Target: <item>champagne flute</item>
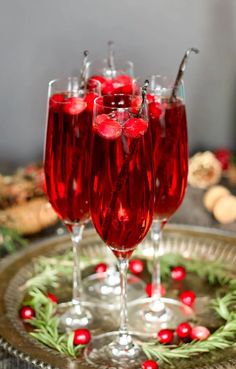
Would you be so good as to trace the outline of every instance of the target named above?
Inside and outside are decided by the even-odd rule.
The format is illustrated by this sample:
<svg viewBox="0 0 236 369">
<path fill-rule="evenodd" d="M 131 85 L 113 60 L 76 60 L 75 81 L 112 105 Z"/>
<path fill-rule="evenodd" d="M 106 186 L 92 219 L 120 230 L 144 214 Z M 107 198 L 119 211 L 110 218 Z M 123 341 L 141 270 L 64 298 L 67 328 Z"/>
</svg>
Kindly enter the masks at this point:
<svg viewBox="0 0 236 369">
<path fill-rule="evenodd" d="M 151 148 L 151 136 L 147 118 L 145 103 L 145 89 L 144 87 L 141 107 L 137 115 L 132 112 L 132 104 L 133 96 L 125 95 L 107 95 L 96 99 L 94 110 L 94 121 L 93 126 L 94 138 L 91 161 L 91 180 L 90 193 L 91 217 L 97 233 L 113 252 L 117 259 L 120 276 L 121 289 L 120 318 L 120 328 L 118 332 L 111 332 L 94 337 L 85 354 L 88 362 L 98 365 L 100 364 L 125 368 L 135 368 L 140 367 L 140 361 L 144 358 L 140 348 L 128 331 L 127 324 L 127 274 L 129 258 L 136 247 L 143 240 L 151 225 L 154 199 L 154 187 Z"/>
<path fill-rule="evenodd" d="M 79 244 L 82 238 L 84 228 L 90 217 L 89 206 L 89 161 L 91 146 L 91 135 L 92 125 L 93 103 L 94 99 L 100 94 L 100 85 L 98 81 L 91 81 L 87 87 L 82 74 L 82 78 L 72 77 L 54 80 L 49 83 L 48 110 L 47 130 L 45 144 L 44 165 L 46 189 L 48 198 L 53 208 L 64 223 L 70 234 L 73 246 L 73 255 L 74 259 L 73 274 L 73 296 L 70 306 L 60 318 L 60 324 L 63 329 L 74 329 L 84 326 L 89 326 L 92 322 L 93 318 L 90 310 L 84 307 L 82 303 L 83 295 L 80 267 Z"/>
</svg>

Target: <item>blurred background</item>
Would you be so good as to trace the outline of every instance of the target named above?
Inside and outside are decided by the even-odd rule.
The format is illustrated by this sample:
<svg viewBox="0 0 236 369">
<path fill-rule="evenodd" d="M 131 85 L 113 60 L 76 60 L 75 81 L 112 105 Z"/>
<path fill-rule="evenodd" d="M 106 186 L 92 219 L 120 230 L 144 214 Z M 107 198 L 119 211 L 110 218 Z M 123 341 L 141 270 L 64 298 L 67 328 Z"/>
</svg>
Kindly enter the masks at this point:
<svg viewBox="0 0 236 369">
<path fill-rule="evenodd" d="M 1 75 L 0 102 L 0 161 L 18 165 L 23 165 L 42 158 L 45 121 L 48 80 L 67 75 L 77 75 L 80 68 L 83 49 L 90 50 L 90 59 L 106 57 L 107 41 L 111 39 L 115 41 L 116 57 L 132 60 L 135 64 L 136 75 L 144 77 L 152 73 L 160 73 L 168 75 L 175 75 L 180 61 L 186 48 L 193 46 L 200 49 L 200 55 L 192 55 L 185 76 L 186 97 L 189 129 L 190 152 L 202 149 L 212 149 L 223 146 L 236 150 L 236 0 L 145 0 L 121 0 L 117 1 L 101 0 L 97 1 L 91 0 L 46 0 L 34 1 L 30 0 L 18 1 L 9 0 L 1 3 L 0 22 L 0 41 L 1 47 L 0 70 Z"/>
</svg>

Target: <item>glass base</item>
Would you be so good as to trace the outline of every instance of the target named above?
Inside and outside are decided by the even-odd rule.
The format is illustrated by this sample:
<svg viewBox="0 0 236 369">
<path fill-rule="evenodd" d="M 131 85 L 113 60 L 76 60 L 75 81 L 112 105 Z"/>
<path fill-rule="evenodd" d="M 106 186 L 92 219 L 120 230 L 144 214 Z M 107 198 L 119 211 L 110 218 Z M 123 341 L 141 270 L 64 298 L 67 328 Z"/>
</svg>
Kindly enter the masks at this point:
<svg viewBox="0 0 236 369">
<path fill-rule="evenodd" d="M 102 303 L 102 305 L 107 308 L 119 308 L 120 304 L 120 295 L 121 291 L 120 284 L 120 278 L 119 273 L 116 271 L 108 276 L 107 273 L 99 273 L 93 274 L 83 280 L 83 285 L 84 293 L 87 297 L 90 302 L 99 303 L 100 307 Z M 128 302 L 137 300 L 145 296 L 145 283 L 139 278 L 131 274 L 128 274 L 127 284 L 127 294 Z"/>
<path fill-rule="evenodd" d="M 71 303 L 64 304 L 60 304 L 61 315 L 60 316 L 59 329 L 62 331 L 69 331 L 74 330 L 80 328 L 90 328 L 92 323 L 93 323 L 93 319 L 91 311 L 87 308 L 85 308 L 81 305 L 74 304 L 73 302 L 69 302 Z"/>
<path fill-rule="evenodd" d="M 102 369 L 107 369 L 112 367 L 112 369 L 141 369 L 141 364 L 146 358 L 142 350 L 138 344 L 138 339 L 134 335 L 130 336 L 128 334 L 126 345 L 119 339 L 119 332 L 109 332 L 111 333 L 102 334 L 98 336 L 93 338 L 92 342 L 87 347 L 85 351 L 85 358 L 88 363 L 97 366 L 102 365 Z"/>
<path fill-rule="evenodd" d="M 150 298 L 146 298 L 138 301 L 131 304 L 128 309 L 129 319 L 129 329 L 133 332 L 142 336 L 149 337 L 156 337 L 157 332 L 161 329 L 167 328 L 174 329 L 182 322 L 191 321 L 195 321 L 195 315 L 193 310 L 189 307 L 176 300 L 167 298 L 162 298 L 160 303 L 156 303 L 154 299 Z"/>
</svg>

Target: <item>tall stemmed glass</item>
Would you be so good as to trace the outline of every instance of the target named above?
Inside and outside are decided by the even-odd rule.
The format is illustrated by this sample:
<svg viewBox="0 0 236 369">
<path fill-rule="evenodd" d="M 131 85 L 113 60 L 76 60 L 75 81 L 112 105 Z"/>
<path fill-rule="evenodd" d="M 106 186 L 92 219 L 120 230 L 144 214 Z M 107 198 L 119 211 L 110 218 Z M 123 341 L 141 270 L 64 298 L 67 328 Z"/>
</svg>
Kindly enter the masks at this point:
<svg viewBox="0 0 236 369">
<path fill-rule="evenodd" d="M 165 327 L 174 327 L 179 323 L 187 320 L 192 317 L 192 312 L 190 308 L 184 306 L 178 301 L 171 299 L 165 299 L 161 298 L 161 280 L 160 269 L 161 241 L 162 229 L 166 223 L 182 203 L 187 185 L 188 165 L 188 152 L 187 123 L 185 107 L 183 82 L 180 82 L 176 91 L 176 95 L 175 99 L 171 100 L 171 94 L 173 90 L 174 84 L 169 78 L 156 75 L 150 76 L 150 87 L 148 93 L 149 125 L 150 123 L 152 133 L 154 174 L 155 180 L 155 194 L 153 223 L 151 229 L 151 237 L 154 251 L 153 256 L 152 291 L 152 298 L 143 300 L 133 304 L 131 308 L 131 319 L 130 324 L 131 328 L 141 333 L 156 334 L 159 329 Z"/>
<path fill-rule="evenodd" d="M 137 115 L 132 112 L 132 103 L 133 97 L 128 95 L 106 95 L 95 100 L 93 128 L 94 138 L 91 161 L 91 195 L 90 199 L 92 220 L 96 230 L 101 238 L 113 252 L 117 259 L 120 274 L 121 288 L 120 326 L 119 332 L 114 332 L 95 337 L 86 352 L 87 360 L 92 363 L 115 366 L 124 368 L 140 367 L 139 357 L 143 355 L 128 331 L 127 324 L 127 308 L 126 304 L 127 272 L 129 259 L 133 251 L 146 235 L 152 222 L 153 201 L 154 197 L 153 188 L 154 184 L 153 179 L 152 156 L 150 151 L 151 143 L 151 137 L 145 107 L 145 92 L 143 92 L 143 103 Z"/>
<path fill-rule="evenodd" d="M 84 228 L 90 217 L 89 206 L 89 161 L 91 146 L 91 135 L 92 125 L 93 103 L 94 99 L 100 94 L 100 84 L 96 81 L 91 81 L 88 89 L 82 77 L 80 81 L 76 76 L 68 78 L 55 80 L 49 83 L 47 130 L 45 144 L 44 166 L 47 195 L 52 206 L 64 223 L 70 233 L 73 246 L 74 263 L 73 272 L 73 294 L 71 305 L 61 317 L 61 326 L 65 329 L 74 329 L 78 327 L 89 325 L 92 321 L 92 317 L 91 312 L 82 305 L 83 295 L 81 280 L 79 249 L 79 244 L 81 240 Z"/>
<path fill-rule="evenodd" d="M 98 80 L 101 84 L 101 90 L 102 94 L 133 94 L 134 90 L 134 67 L 132 62 L 117 59 L 114 55 L 114 44 L 110 41 L 108 44 L 108 54 L 106 59 L 102 60 L 95 60 L 87 63 L 86 76 L 88 81 L 93 80 Z M 92 274 L 84 280 L 84 289 L 90 300 L 95 302 L 99 300 L 99 303 L 111 308 L 119 305 L 120 287 L 120 279 L 114 263 L 112 263 L 108 260 L 107 270 L 103 273 L 98 273 Z M 128 274 L 128 299 L 132 301 L 143 296 L 145 290 L 145 286 L 142 280 L 136 276 Z"/>
</svg>

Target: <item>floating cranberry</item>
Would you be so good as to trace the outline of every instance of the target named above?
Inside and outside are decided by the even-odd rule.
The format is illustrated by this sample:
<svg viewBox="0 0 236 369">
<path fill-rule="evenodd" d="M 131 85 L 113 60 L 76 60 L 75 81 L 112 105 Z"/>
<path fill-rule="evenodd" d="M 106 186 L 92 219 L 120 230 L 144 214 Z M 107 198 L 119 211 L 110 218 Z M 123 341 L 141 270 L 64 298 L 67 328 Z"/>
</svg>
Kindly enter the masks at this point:
<svg viewBox="0 0 236 369">
<path fill-rule="evenodd" d="M 71 115 L 77 115 L 84 111 L 86 109 L 87 105 L 87 104 L 82 98 L 76 97 L 71 97 L 67 99 L 64 105 L 64 112 Z"/>
<path fill-rule="evenodd" d="M 53 294 L 52 293 L 48 293 L 47 295 L 50 300 L 54 303 L 57 304 L 58 302 L 58 298 Z"/>
<path fill-rule="evenodd" d="M 142 369 L 158 369 L 159 367 L 158 363 L 152 360 L 147 360 L 143 362 L 141 366 Z"/>
<path fill-rule="evenodd" d="M 20 308 L 20 317 L 24 320 L 29 320 L 33 318 L 34 316 L 35 318 L 35 313 L 34 309 L 28 306 L 27 306 Z"/>
<path fill-rule="evenodd" d="M 160 343 L 163 344 L 169 344 L 173 341 L 174 335 L 172 330 L 168 329 L 163 329 L 158 332 L 157 337 Z"/>
<path fill-rule="evenodd" d="M 102 115 L 98 115 L 95 121 L 95 125 L 96 130 L 99 134 L 99 135 L 108 139 L 114 139 L 118 138 L 121 134 L 122 132 L 122 128 L 119 122 L 115 120 L 110 118 L 109 116 L 105 114 L 100 114 Z"/>
<path fill-rule="evenodd" d="M 74 331 L 74 336 L 73 341 L 74 345 L 85 345 L 89 343 L 91 339 L 91 335 L 89 330 L 84 328 L 82 329 L 78 329 Z"/>
<path fill-rule="evenodd" d="M 100 82 L 102 85 L 105 81 L 106 83 L 106 78 L 103 76 L 99 75 L 95 75 L 93 76 L 89 79 L 88 84 L 89 85 L 93 83 L 93 80 Z"/>
<path fill-rule="evenodd" d="M 178 337 L 182 338 L 186 338 L 190 336 L 192 329 L 191 325 L 189 323 L 185 322 L 180 324 L 179 324 L 176 329 L 176 334 L 177 332 Z"/>
<path fill-rule="evenodd" d="M 144 135 L 147 130 L 148 126 L 148 122 L 145 120 L 141 118 L 129 118 L 124 125 L 124 134 L 128 137 L 133 138 L 137 138 L 143 135 Z"/>
<path fill-rule="evenodd" d="M 93 110 L 94 105 L 94 101 L 98 96 L 98 95 L 92 92 L 88 92 L 84 99 L 84 100 L 87 104 L 87 109 L 92 112 Z"/>
<path fill-rule="evenodd" d="M 138 114 L 139 110 L 141 106 L 142 100 L 141 96 L 137 96 L 132 99 L 130 109 L 131 113 L 136 114 Z"/>
<path fill-rule="evenodd" d="M 148 283 L 146 286 L 145 290 L 148 297 L 152 297 L 153 293 L 153 285 L 152 283 Z M 160 287 L 160 294 L 161 296 L 165 296 L 166 294 L 166 287 L 165 289 L 164 285 L 161 284 Z"/>
<path fill-rule="evenodd" d="M 192 340 L 205 340 L 210 336 L 210 332 L 206 327 L 202 326 L 197 326 L 192 328 L 190 336 Z"/>
<path fill-rule="evenodd" d="M 107 269 L 107 264 L 103 263 L 100 263 L 96 265 L 95 270 L 96 273 L 105 273 Z"/>
<path fill-rule="evenodd" d="M 174 267 L 171 271 L 171 275 L 172 279 L 176 280 L 177 281 L 183 281 L 181 280 L 185 279 L 186 275 L 186 271 L 184 267 L 180 266 L 178 266 Z"/>
<path fill-rule="evenodd" d="M 220 161 L 222 169 L 225 170 L 227 170 L 229 166 L 231 157 L 231 153 L 229 149 L 226 148 L 222 148 L 215 151 L 214 154 L 219 161 Z"/>
<path fill-rule="evenodd" d="M 150 104 L 149 102 L 148 108 L 149 114 L 152 119 L 156 119 L 160 118 L 160 117 L 162 113 L 161 104 L 157 102 L 151 102 Z"/>
<path fill-rule="evenodd" d="M 142 273 L 144 269 L 144 264 L 142 260 L 138 259 L 132 259 L 131 261 L 130 259 L 129 268 L 130 272 L 137 275 Z"/>
<path fill-rule="evenodd" d="M 65 95 L 57 93 L 59 94 L 55 94 L 51 96 L 49 103 L 50 109 L 51 107 L 54 111 L 58 112 L 60 109 L 62 105 L 61 105 L 64 101 L 64 96 Z"/>
<path fill-rule="evenodd" d="M 185 291 L 180 294 L 180 299 L 182 303 L 186 305 L 191 306 L 194 304 L 196 297 L 195 293 L 193 291 L 189 290 L 190 291 Z"/>
</svg>

